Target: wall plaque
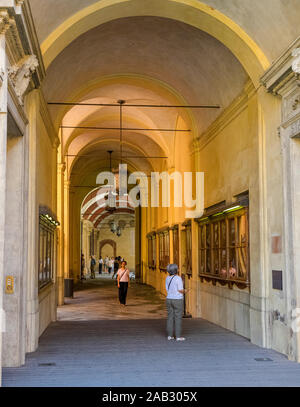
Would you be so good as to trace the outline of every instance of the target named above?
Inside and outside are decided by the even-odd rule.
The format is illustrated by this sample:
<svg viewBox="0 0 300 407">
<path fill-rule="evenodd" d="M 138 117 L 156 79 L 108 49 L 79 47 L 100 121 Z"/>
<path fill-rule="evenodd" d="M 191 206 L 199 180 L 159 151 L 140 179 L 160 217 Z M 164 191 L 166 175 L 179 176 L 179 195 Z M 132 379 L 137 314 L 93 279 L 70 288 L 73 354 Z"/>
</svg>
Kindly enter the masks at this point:
<svg viewBox="0 0 300 407">
<path fill-rule="evenodd" d="M 14 292 L 14 277 L 12 276 L 8 276 L 6 277 L 5 292 L 7 294 L 13 294 Z"/>
<path fill-rule="evenodd" d="M 275 254 L 282 253 L 282 239 L 281 235 L 273 235 L 271 239 L 272 245 L 272 253 Z"/>
<path fill-rule="evenodd" d="M 283 290 L 283 286 L 282 271 L 280 270 L 272 270 L 272 285 L 273 289 L 279 290 Z"/>
</svg>

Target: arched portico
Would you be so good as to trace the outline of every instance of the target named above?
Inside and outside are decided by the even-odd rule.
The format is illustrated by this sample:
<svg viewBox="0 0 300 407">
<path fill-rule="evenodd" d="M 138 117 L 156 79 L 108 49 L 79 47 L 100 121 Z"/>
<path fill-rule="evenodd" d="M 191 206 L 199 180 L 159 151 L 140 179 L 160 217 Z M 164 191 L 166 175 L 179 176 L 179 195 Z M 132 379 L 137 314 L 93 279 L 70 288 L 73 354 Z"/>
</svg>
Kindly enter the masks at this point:
<svg viewBox="0 0 300 407">
<path fill-rule="evenodd" d="M 84 6 L 77 1 L 65 0 L 52 7 L 53 2 L 46 0 L 9 1 L 1 9 L 0 67 L 4 72 L 0 89 L 1 114 L 0 126 L 7 139 L 0 146 L 1 203 L 0 230 L 0 289 L 0 310 L 3 303 L 9 314 L 9 331 L 3 342 L 6 365 L 23 364 L 25 353 L 37 349 L 39 336 L 56 317 L 56 304 L 64 304 L 64 278 L 79 279 L 81 270 L 82 236 L 86 236 L 84 251 L 86 259 L 99 252 L 100 242 L 120 238 L 110 229 L 123 225 L 124 239 L 131 245 L 121 251 L 133 252 L 131 262 L 142 282 L 164 294 L 167 262 L 177 261 L 188 289 L 186 309 L 193 317 L 200 317 L 250 339 L 252 343 L 279 351 L 298 361 L 300 337 L 296 324 L 300 301 L 297 272 L 299 243 L 297 221 L 299 202 L 297 191 L 299 159 L 299 72 L 293 68 L 294 48 L 300 48 L 299 9 L 291 2 L 272 0 L 244 2 L 217 0 L 86 0 Z M 161 182 L 160 204 L 136 209 L 131 205 L 110 212 L 92 195 L 98 187 L 97 178 L 100 173 L 112 169 L 116 173 L 120 163 L 127 165 L 128 179 L 143 173 L 149 181 L 153 172 L 167 175 L 204 172 L 204 217 L 194 219 L 187 215 L 185 204 L 176 206 L 173 190 Z M 23 136 L 12 138 L 7 129 L 7 111 L 12 113 Z M 16 277 L 16 291 L 2 290 L 2 277 Z M 18 235 L 7 225 L 18 223 L 23 232 Z M 15 160 L 23 164 L 16 174 L 11 165 Z M 164 193 L 170 197 L 170 207 L 161 204 Z M 23 254 L 11 261 L 10 256 L 20 249 Z M 15 350 L 8 349 L 15 331 Z M 8 275 L 7 263 L 11 263 L 14 269 Z M 149 201 L 156 194 L 149 187 Z M 39 208 L 48 208 L 47 216 L 40 212 Z M 12 304 L 17 304 L 18 311 L 12 314 Z M 9 204 L 17 192 L 20 199 Z M 17 268 L 20 258 L 24 271 Z M 16 181 L 17 190 L 12 187 L 11 182 Z M 129 189 L 137 187 L 135 180 Z"/>
<path fill-rule="evenodd" d="M 102 250 L 105 245 L 109 245 L 112 246 L 114 255 L 115 258 L 117 254 L 116 250 L 116 242 L 110 239 L 105 239 L 100 242 L 99 249 L 99 257 L 103 256 Z"/>
</svg>

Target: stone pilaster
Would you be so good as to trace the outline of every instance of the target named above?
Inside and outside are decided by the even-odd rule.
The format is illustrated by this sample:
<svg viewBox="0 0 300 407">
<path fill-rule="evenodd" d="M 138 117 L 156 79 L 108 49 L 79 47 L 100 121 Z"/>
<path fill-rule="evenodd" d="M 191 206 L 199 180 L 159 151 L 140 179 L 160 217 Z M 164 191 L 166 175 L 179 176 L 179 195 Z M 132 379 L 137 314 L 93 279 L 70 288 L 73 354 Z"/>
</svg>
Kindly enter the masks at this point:
<svg viewBox="0 0 300 407">
<path fill-rule="evenodd" d="M 262 82 L 268 91 L 279 99 L 281 103 L 281 122 L 277 131 L 281 147 L 282 169 L 283 221 L 282 250 L 283 268 L 282 272 L 283 280 L 283 298 L 285 302 L 284 309 L 277 309 L 272 318 L 273 325 L 281 325 L 281 332 L 284 333 L 287 345 L 285 351 L 290 359 L 300 362 L 300 326 L 299 322 L 300 312 L 300 280 L 299 276 L 300 258 L 300 228 L 299 224 L 300 212 L 300 195 L 299 191 L 300 179 L 300 82 L 300 39 L 291 45 L 283 55 L 279 58 L 262 78 Z"/>
<path fill-rule="evenodd" d="M 296 74 L 280 91 L 282 98 L 282 122 L 279 130 L 282 150 L 283 168 L 284 228 L 285 265 L 286 273 L 286 290 L 287 294 L 286 303 L 286 322 L 289 328 L 290 338 L 288 350 L 288 355 L 291 360 L 296 360 L 300 363 L 300 336 L 298 320 L 300 315 L 300 280 L 299 276 L 300 260 L 300 227 L 299 223 L 300 215 L 300 193 L 299 191 L 300 179 L 300 89 Z"/>
<path fill-rule="evenodd" d="M 0 15 L 0 63 L 1 81 L 2 83 L 0 89 L 0 318 L 0 382 L 1 384 L 2 350 L 2 331 L 4 328 L 4 321 L 5 317 L 3 309 L 3 290 L 4 262 L 4 247 L 5 225 L 5 213 L 6 191 L 6 165 L 7 143 L 7 85 L 6 64 L 5 41 L 5 31 L 7 27 L 4 17 Z"/>
<path fill-rule="evenodd" d="M 57 268 L 57 299 L 58 305 L 64 305 L 64 175 L 66 167 L 65 163 L 57 163 L 57 198 L 58 196 L 57 205 L 57 214 L 60 224 L 57 231 L 58 235 L 58 245 Z"/>
<path fill-rule="evenodd" d="M 38 287 L 38 271 L 37 267 L 38 251 L 38 216 L 37 193 L 37 139 L 38 135 L 37 128 L 37 123 L 39 111 L 39 102 L 38 91 L 33 91 L 26 97 L 26 111 L 28 116 L 29 124 L 27 129 L 28 147 L 28 234 L 28 248 L 27 271 L 27 328 L 26 351 L 31 352 L 35 351 L 38 345 L 39 327 L 39 310 Z"/>
<path fill-rule="evenodd" d="M 70 221 L 69 217 L 70 215 L 70 181 L 66 179 L 66 175 L 65 174 L 64 189 L 64 278 L 69 278 L 70 276 L 70 270 L 69 257 L 70 259 L 69 250 L 69 243 L 70 229 L 69 225 Z"/>
</svg>

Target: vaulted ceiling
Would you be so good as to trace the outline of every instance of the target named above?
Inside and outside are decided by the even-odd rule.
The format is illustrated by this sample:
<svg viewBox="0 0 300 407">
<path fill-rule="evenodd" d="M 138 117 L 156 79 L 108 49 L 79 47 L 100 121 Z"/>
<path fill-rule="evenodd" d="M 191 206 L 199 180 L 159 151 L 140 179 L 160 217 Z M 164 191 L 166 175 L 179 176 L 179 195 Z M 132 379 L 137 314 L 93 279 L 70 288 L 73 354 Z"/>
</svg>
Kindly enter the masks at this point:
<svg viewBox="0 0 300 407">
<path fill-rule="evenodd" d="M 45 94 L 48 100 L 70 100 L 80 90 L 88 84 L 107 76 L 127 74 L 138 76 L 145 76 L 162 82 L 173 88 L 185 99 L 187 103 L 195 105 L 204 104 L 227 106 L 241 91 L 247 79 L 247 75 L 240 64 L 230 51 L 217 40 L 205 33 L 189 25 L 171 20 L 154 17 L 132 17 L 112 21 L 87 32 L 71 43 L 55 60 L 49 67 L 44 88 Z M 136 88 L 119 89 L 120 84 L 116 83 L 104 92 L 100 90 L 98 94 L 112 102 L 120 99 L 150 102 L 158 102 L 158 96 Z M 204 130 L 217 116 L 221 112 L 212 110 L 203 110 L 198 112 L 198 119 L 199 131 Z M 158 113 L 153 111 L 151 115 Z"/>
<path fill-rule="evenodd" d="M 47 73 L 43 89 L 47 101 L 76 101 L 92 103 L 115 103 L 120 99 L 139 104 L 220 105 L 221 109 L 154 109 L 136 108 L 124 109 L 124 127 L 147 129 L 124 132 L 124 152 L 129 156 L 146 157 L 127 160 L 131 170 L 141 169 L 147 172 L 154 168 L 162 168 L 163 160 L 145 158 L 150 155 L 171 158 L 176 142 L 175 132 L 163 133 L 159 129 L 185 128 L 193 132 L 182 133 L 181 139 L 182 147 L 191 145 L 193 138 L 199 136 L 242 91 L 246 83 L 251 80 L 259 87 L 259 76 L 300 33 L 300 13 L 299 0 L 139 0 L 100 0 L 29 0 L 38 36 L 45 59 Z M 73 171 L 73 183 L 89 183 L 89 177 L 107 166 L 106 153 L 107 149 L 119 150 L 119 130 L 111 130 L 63 129 L 63 152 L 68 154 L 68 168 Z M 50 106 L 50 112 L 56 127 L 60 125 L 72 126 L 119 127 L 119 110 L 114 107 L 64 107 Z M 54 51 L 49 44 L 55 44 L 60 37 L 64 37 Z M 192 4 L 195 14 L 188 8 Z M 205 13 L 210 17 L 202 19 Z M 169 160 L 168 166 L 175 165 Z M 98 10 L 105 5 L 103 11 Z"/>
<path fill-rule="evenodd" d="M 236 23 L 261 47 L 263 51 L 271 61 L 278 57 L 293 40 L 300 35 L 300 28 L 299 24 L 300 16 L 299 0 L 202 0 L 198 2 L 207 5 L 219 11 L 230 18 Z M 66 20 L 83 9 L 94 4 L 99 2 L 99 0 L 30 0 L 31 5 L 39 39 L 41 43 L 58 27 Z M 163 7 L 164 0 L 159 0 Z"/>
</svg>

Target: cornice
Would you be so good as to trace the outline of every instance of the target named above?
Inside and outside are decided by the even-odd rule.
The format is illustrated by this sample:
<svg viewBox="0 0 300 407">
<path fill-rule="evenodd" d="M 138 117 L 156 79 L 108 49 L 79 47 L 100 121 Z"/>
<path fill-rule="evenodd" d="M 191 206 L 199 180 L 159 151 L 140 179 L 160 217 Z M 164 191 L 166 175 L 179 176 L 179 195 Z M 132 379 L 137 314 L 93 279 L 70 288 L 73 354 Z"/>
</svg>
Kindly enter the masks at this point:
<svg viewBox="0 0 300 407">
<path fill-rule="evenodd" d="M 39 88 L 45 76 L 45 69 L 39 43 L 35 29 L 35 28 L 29 2 L 28 0 L 15 0 L 13 4 L 9 3 L 9 6 L 5 7 L 4 6 L 0 7 L 0 33 L 6 33 L 6 40 L 8 57 L 11 65 L 15 65 L 27 55 L 36 55 L 38 62 L 38 67 L 32 76 L 33 88 Z"/>
<path fill-rule="evenodd" d="M 187 228 L 191 226 L 191 219 L 186 219 L 182 224 L 183 227 Z"/>
<path fill-rule="evenodd" d="M 11 65 L 17 64 L 18 61 L 22 59 L 25 55 L 22 42 L 21 41 L 18 30 L 16 21 L 12 18 L 10 18 L 10 26 L 8 30 L 6 32 L 6 49 L 9 61 Z"/>
<path fill-rule="evenodd" d="M 286 50 L 278 59 L 274 61 L 271 67 L 265 72 L 260 81 L 267 91 L 275 95 L 280 94 L 280 90 L 284 87 L 286 83 L 297 76 L 292 70 L 293 56 L 292 54 L 293 50 L 300 47 L 300 37 L 298 37 Z"/>
<path fill-rule="evenodd" d="M 46 73 L 43 59 L 38 38 L 37 35 L 33 18 L 29 1 L 27 0 L 21 0 L 22 4 L 22 10 L 28 37 L 32 48 L 32 53 L 37 56 L 39 62 L 39 66 L 37 72 L 39 76 L 39 83 L 41 83 L 45 77 Z"/>
<path fill-rule="evenodd" d="M 66 169 L 66 163 L 57 163 L 57 169 L 59 174 L 62 175 L 63 175 Z"/>
<path fill-rule="evenodd" d="M 0 34 L 6 34 L 6 32 L 10 29 L 11 25 L 11 20 L 9 14 L 6 9 L 0 8 Z"/>
<path fill-rule="evenodd" d="M 195 152 L 199 152 L 209 143 L 225 128 L 238 116 L 247 108 L 249 100 L 255 93 L 256 91 L 252 82 L 250 80 L 245 86 L 242 92 L 222 113 L 208 128 L 205 132 L 204 132 L 194 141 L 193 146 Z"/>
<path fill-rule="evenodd" d="M 164 226 L 166 227 L 163 227 L 157 230 L 157 234 L 161 235 L 169 232 L 170 229 L 169 226 Z"/>
<path fill-rule="evenodd" d="M 47 104 L 44 98 L 43 94 L 41 90 L 38 90 L 39 99 L 39 103 L 40 109 L 39 107 L 40 114 L 47 130 L 48 135 L 51 141 L 53 147 L 56 148 L 60 145 L 60 141 L 56 133 L 49 113 Z"/>
</svg>

